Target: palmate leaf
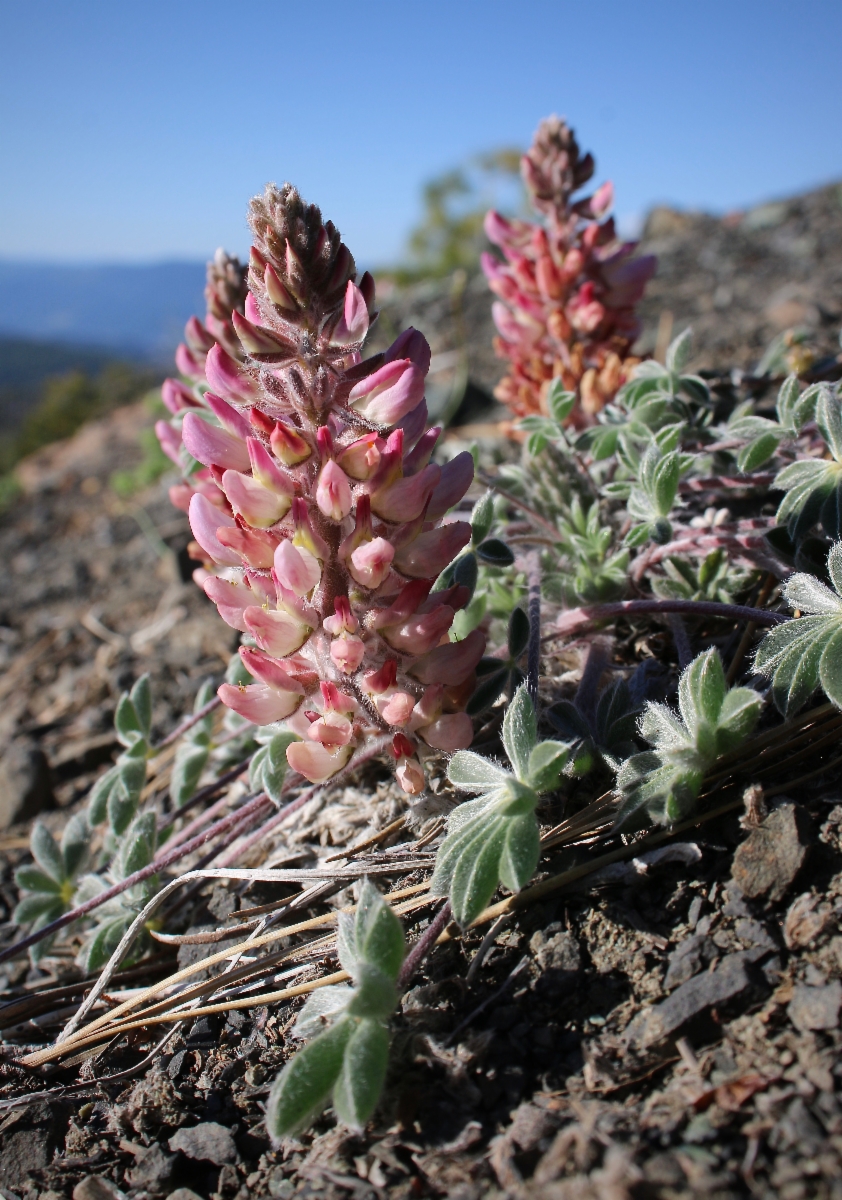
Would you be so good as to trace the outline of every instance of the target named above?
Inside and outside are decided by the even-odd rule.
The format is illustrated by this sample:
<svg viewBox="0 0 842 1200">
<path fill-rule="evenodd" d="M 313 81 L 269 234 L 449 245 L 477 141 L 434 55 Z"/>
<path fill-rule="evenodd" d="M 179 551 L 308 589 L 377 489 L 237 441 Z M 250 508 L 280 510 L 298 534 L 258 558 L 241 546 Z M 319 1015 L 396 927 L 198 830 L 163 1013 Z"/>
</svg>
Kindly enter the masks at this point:
<svg viewBox="0 0 842 1200">
<path fill-rule="evenodd" d="M 833 590 L 814 577 L 803 573 L 791 576 L 784 586 L 783 593 L 790 607 L 806 614 L 798 619 L 775 627 L 766 634 L 755 655 L 755 669 L 771 681 L 773 701 L 785 716 L 798 712 L 820 685 L 834 705 L 842 708 L 842 543 L 837 543 L 830 549 L 827 564 Z"/>
<path fill-rule="evenodd" d="M 622 764 L 617 775 L 617 787 L 624 798 L 616 821 L 620 825 L 640 809 L 644 809 L 653 821 L 668 825 L 691 812 L 706 773 L 720 755 L 737 747 L 751 732 L 758 719 L 762 702 L 759 694 L 747 688 L 728 689 L 718 651 L 712 649 L 698 656 L 684 671 L 679 681 L 679 716 L 665 705 L 648 702 L 640 723 L 640 735 L 653 744 L 654 750 L 633 755 Z"/>
<path fill-rule="evenodd" d="M 777 521 L 786 525 L 791 538 L 800 541 L 819 521 L 830 538 L 838 539 L 842 536 L 842 403 L 838 394 L 827 385 L 820 385 L 815 405 L 815 421 L 833 457 L 831 461 L 813 458 L 794 462 L 776 476 L 774 487 L 787 493 L 778 510 Z M 801 404 L 808 404 L 802 396 Z"/>
<path fill-rule="evenodd" d="M 503 742 L 515 772 L 511 772 L 470 751 L 458 751 L 451 759 L 448 771 L 449 782 L 464 790 L 481 793 L 480 798 L 457 806 L 449 817 L 447 835 L 438 852 L 431 887 L 432 894 L 449 896 L 454 917 L 463 928 L 470 924 L 487 905 L 500 882 L 515 892 L 527 884 L 538 863 L 539 831 L 534 812 L 542 793 L 556 788 L 569 759 L 570 745 L 555 741 L 537 742 L 537 721 L 527 688 L 520 686 L 504 717 Z"/>
<path fill-rule="evenodd" d="M 267 1112 L 266 1125 L 274 1143 L 309 1123 L 332 1100 L 339 1120 L 360 1132 L 376 1107 L 386 1075 L 390 1040 L 387 1022 L 399 999 L 395 985 L 406 950 L 401 923 L 369 880 L 363 881 L 355 915 L 340 913 L 338 943 L 340 962 L 352 977 L 355 987 L 331 986 L 311 995 L 301 1012 L 294 1030 L 295 1037 L 314 1038 L 288 1062 L 272 1086 Z"/>
<path fill-rule="evenodd" d="M 308 1124 L 326 1106 L 341 1072 L 345 1048 L 353 1032 L 354 1022 L 349 1018 L 342 1018 L 296 1053 L 277 1078 L 271 1090 L 266 1115 L 266 1125 L 271 1137 L 276 1141 Z"/>
</svg>

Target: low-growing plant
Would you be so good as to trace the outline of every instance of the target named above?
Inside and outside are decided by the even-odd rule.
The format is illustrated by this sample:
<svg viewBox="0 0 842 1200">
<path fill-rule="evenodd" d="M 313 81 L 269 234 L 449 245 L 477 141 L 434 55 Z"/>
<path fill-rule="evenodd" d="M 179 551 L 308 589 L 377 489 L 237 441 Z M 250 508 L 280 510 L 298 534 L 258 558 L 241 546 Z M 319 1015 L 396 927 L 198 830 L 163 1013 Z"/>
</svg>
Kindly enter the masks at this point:
<svg viewBox="0 0 842 1200">
<path fill-rule="evenodd" d="M 130 692 L 122 694 L 115 713 L 114 725 L 118 740 L 125 748 L 115 764 L 97 780 L 92 791 L 88 808 L 88 820 L 93 828 L 107 822 L 112 833 L 117 837 L 124 833 L 136 815 L 140 798 L 147 776 L 147 762 L 151 752 L 152 697 L 149 675 L 144 675 L 135 683 Z"/>
<path fill-rule="evenodd" d="M 842 543 L 838 542 L 831 547 L 827 560 L 827 567 L 832 584 L 832 589 L 811 575 L 800 573 L 790 576 L 782 590 L 787 603 L 801 614 L 799 618 L 781 625 L 766 634 L 755 655 L 755 669 L 770 680 L 773 700 L 781 713 L 789 717 L 799 710 L 820 686 L 832 703 L 842 709 Z"/>
<path fill-rule="evenodd" d="M 657 824 L 671 824 L 689 815 L 699 794 L 706 773 L 720 755 L 736 749 L 751 733 L 760 715 L 763 700 L 756 692 L 746 687 L 728 688 L 718 650 L 712 649 L 698 655 L 682 673 L 678 688 L 678 714 L 664 704 L 648 702 L 639 725 L 640 736 L 653 745 L 653 750 L 631 756 L 619 768 L 616 784 L 624 800 L 616 821 L 621 825 L 641 809 Z"/>
<path fill-rule="evenodd" d="M 449 762 L 448 779 L 459 790 L 480 794 L 478 799 L 457 805 L 448 818 L 447 836 L 438 852 L 431 888 L 433 895 L 448 895 L 455 919 L 463 928 L 468 926 L 487 905 L 499 883 L 515 892 L 523 888 L 535 872 L 539 855 L 539 829 L 535 812 L 542 795 L 557 788 L 568 757 L 568 745 L 553 740 L 538 741 L 535 709 L 525 685 L 520 686 L 506 710 L 502 732 L 503 744 L 512 769 L 507 769 L 470 751 L 458 751 Z"/>
<path fill-rule="evenodd" d="M 292 1034 L 308 1043 L 291 1058 L 272 1086 L 267 1107 L 267 1129 L 275 1142 L 308 1124 L 331 1102 L 340 1121 L 360 1132 L 376 1108 L 386 1076 L 390 1044 L 389 1019 L 399 1000 L 396 984 L 406 950 L 401 923 L 368 879 L 362 882 L 355 916 L 339 913 L 338 952 L 342 968 L 350 975 L 354 986 L 328 986 L 313 992 L 300 1012 Z"/>
<path fill-rule="evenodd" d="M 33 931 L 42 928 L 72 908 L 79 882 L 79 876 L 89 858 L 89 841 L 90 833 L 85 813 L 79 813 L 69 819 L 62 833 L 59 845 L 49 830 L 41 821 L 36 822 L 30 836 L 30 849 L 35 865 L 19 867 L 15 872 L 15 882 L 21 893 L 21 897 L 13 913 L 12 920 L 18 925 L 30 925 Z M 51 950 L 54 937 L 46 937 L 31 948 L 30 957 L 35 965 Z"/>
</svg>

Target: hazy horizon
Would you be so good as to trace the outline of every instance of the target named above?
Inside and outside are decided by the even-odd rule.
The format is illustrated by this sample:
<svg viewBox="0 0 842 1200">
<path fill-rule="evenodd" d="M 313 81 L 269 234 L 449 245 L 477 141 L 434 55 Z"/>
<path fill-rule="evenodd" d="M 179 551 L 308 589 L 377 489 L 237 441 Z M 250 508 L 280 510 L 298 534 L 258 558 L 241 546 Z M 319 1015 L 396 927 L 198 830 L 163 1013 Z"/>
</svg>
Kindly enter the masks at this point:
<svg viewBox="0 0 842 1200">
<path fill-rule="evenodd" d="M 596 8 L 564 0 L 522 0 L 516 14 L 501 0 L 430 1 L 421 9 L 366 0 L 353 8 L 328 0 L 305 28 L 283 0 L 267 0 L 248 12 L 216 0 L 150 1 L 141 8 L 88 0 L 71 7 L 45 0 L 22 6 L 0 0 L 5 69 L 0 78 L 0 151 L 5 170 L 0 205 L 0 256 L 18 261 L 95 265 L 203 261 L 219 244 L 243 254 L 248 246 L 246 211 L 249 198 L 269 180 L 290 179 L 336 223 L 360 263 L 381 268 L 398 261 L 421 210 L 421 185 L 471 156 L 501 146 L 527 146 L 539 119 L 554 111 L 566 116 L 597 161 L 596 181 L 614 180 L 618 218 L 626 227 L 656 203 L 722 214 L 811 189 L 842 176 L 838 119 L 842 89 L 835 56 L 842 32 L 842 6 L 829 0 L 745 0 L 738 5 L 722 0 L 676 6 L 663 0 L 642 0 L 632 8 L 612 0 Z"/>
</svg>

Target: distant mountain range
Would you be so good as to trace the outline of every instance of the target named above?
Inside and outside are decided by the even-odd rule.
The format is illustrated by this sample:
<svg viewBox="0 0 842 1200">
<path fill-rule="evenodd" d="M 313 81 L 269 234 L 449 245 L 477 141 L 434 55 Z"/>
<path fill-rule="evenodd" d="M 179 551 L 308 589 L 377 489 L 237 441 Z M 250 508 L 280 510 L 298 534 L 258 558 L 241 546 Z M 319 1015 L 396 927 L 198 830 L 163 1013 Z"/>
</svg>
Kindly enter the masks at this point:
<svg viewBox="0 0 842 1200">
<path fill-rule="evenodd" d="M 204 312 L 205 265 L 198 262 L 174 262 L 144 265 L 63 265 L 20 261 L 0 260 L 0 339 L 27 339 L 74 346 L 75 351 L 86 346 L 113 356 L 162 364 L 168 362 L 182 335 L 184 324 L 193 313 L 200 315 Z"/>
</svg>

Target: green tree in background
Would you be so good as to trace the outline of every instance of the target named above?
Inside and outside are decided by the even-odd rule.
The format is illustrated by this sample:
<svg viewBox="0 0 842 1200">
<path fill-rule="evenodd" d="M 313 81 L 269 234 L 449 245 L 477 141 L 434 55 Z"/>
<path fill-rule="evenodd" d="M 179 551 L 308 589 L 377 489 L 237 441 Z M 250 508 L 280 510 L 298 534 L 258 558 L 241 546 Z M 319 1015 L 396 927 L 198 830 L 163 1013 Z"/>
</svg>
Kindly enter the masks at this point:
<svg viewBox="0 0 842 1200">
<path fill-rule="evenodd" d="M 460 268 L 472 269 L 477 267 L 480 254 L 488 245 L 483 229 L 484 216 L 490 208 L 511 212 L 523 206 L 524 194 L 520 179 L 521 150 L 513 148 L 501 148 L 470 160 L 462 166 L 452 169 L 429 181 L 422 191 L 423 217 L 418 226 L 411 232 L 408 245 L 409 261 L 390 274 L 400 283 L 445 276 Z"/>
</svg>

